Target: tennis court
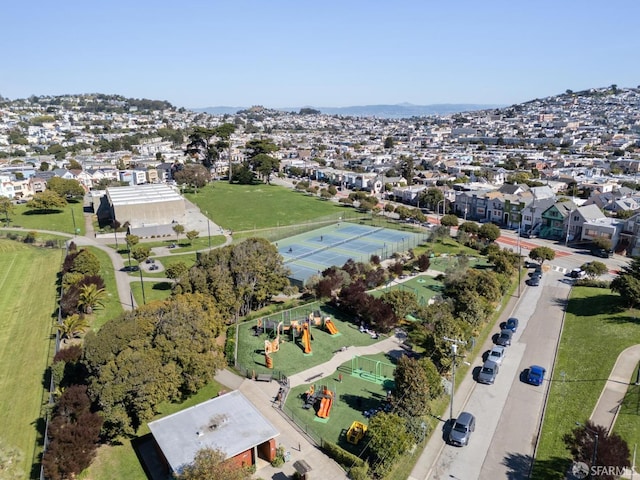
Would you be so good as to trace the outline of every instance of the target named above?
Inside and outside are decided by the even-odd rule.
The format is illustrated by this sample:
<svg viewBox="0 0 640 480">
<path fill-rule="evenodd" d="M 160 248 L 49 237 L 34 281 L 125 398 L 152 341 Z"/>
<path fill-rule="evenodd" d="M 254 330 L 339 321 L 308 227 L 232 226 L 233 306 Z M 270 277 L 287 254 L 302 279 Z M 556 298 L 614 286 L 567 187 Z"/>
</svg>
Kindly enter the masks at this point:
<svg viewBox="0 0 640 480">
<path fill-rule="evenodd" d="M 372 255 L 377 255 L 382 260 L 388 259 L 396 252 L 406 251 L 427 240 L 428 232 L 420 233 L 413 233 L 372 226 L 348 223 L 340 223 L 325 227 L 281 240 L 275 244 L 284 259 L 285 266 L 292 271 L 290 278 L 293 284 L 304 285 L 309 278 L 332 266 L 342 266 L 350 259 L 359 262 L 369 262 Z"/>
</svg>

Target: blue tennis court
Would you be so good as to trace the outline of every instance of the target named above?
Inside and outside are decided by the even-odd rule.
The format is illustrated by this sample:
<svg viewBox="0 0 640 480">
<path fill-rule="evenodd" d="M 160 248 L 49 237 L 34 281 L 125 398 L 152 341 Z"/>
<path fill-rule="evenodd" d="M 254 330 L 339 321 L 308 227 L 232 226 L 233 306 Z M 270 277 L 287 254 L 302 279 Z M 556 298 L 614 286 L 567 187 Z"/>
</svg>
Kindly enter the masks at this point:
<svg viewBox="0 0 640 480">
<path fill-rule="evenodd" d="M 358 262 L 369 262 L 372 255 L 377 255 L 382 260 L 389 259 L 395 252 L 406 251 L 427 240 L 428 233 L 415 233 L 365 225 L 346 223 L 340 223 L 332 226 L 325 227 L 281 240 L 275 244 L 284 259 L 285 266 L 291 270 L 290 280 L 293 284 L 304 285 L 309 278 L 332 266 L 342 266 L 350 259 Z"/>
</svg>

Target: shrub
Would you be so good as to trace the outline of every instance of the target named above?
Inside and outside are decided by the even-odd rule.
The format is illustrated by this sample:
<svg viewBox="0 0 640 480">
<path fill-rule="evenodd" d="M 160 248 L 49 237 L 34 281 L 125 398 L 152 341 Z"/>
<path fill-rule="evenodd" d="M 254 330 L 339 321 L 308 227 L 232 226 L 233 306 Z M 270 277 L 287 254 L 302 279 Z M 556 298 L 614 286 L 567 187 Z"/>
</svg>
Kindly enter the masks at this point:
<svg viewBox="0 0 640 480">
<path fill-rule="evenodd" d="M 332 458 L 345 469 L 352 469 L 359 467 L 366 467 L 365 461 L 343 449 L 339 446 L 331 442 L 324 441 L 322 448 L 328 456 Z"/>
<path fill-rule="evenodd" d="M 228 365 L 232 366 L 234 365 L 235 345 L 235 336 L 236 326 L 232 325 L 227 328 L 224 354 Z"/>
<path fill-rule="evenodd" d="M 350 478 L 353 480 L 369 480 L 369 472 L 368 465 L 366 464 L 364 465 L 351 468 L 348 473 Z"/>
<path fill-rule="evenodd" d="M 599 288 L 608 289 L 610 288 L 610 282 L 605 280 L 600 280 L 594 279 L 584 278 L 576 280 L 575 285 L 578 286 L 583 286 Z"/>
<path fill-rule="evenodd" d="M 271 465 L 275 468 L 281 467 L 285 462 L 285 448 L 282 446 L 278 446 L 276 450 L 276 454 L 274 459 L 271 463 Z"/>
</svg>

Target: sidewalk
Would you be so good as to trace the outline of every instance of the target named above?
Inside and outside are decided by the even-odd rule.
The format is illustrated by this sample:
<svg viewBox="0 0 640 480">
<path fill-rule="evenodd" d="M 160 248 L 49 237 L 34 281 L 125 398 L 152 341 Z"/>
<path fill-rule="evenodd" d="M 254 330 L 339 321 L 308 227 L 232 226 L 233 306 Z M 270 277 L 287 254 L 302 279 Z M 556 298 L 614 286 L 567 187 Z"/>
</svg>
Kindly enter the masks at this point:
<svg viewBox="0 0 640 480">
<path fill-rule="evenodd" d="M 590 418 L 594 424 L 604 426 L 609 433 L 612 430 L 628 388 L 631 384 L 635 383 L 635 379 L 631 378 L 640 360 L 640 345 L 634 345 L 621 352 L 602 391 Z"/>
</svg>

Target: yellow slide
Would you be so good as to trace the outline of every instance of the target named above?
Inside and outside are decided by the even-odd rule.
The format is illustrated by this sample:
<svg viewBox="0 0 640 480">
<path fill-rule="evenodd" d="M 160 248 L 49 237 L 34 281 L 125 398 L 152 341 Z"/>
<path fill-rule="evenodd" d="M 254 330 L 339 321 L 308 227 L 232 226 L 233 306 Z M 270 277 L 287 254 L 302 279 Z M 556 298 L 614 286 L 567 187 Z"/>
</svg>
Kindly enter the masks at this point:
<svg viewBox="0 0 640 480">
<path fill-rule="evenodd" d="M 305 324 L 303 328 L 302 342 L 304 347 L 304 353 L 306 354 L 310 354 L 311 352 L 311 348 L 310 335 L 309 328 L 307 324 Z"/>
</svg>

